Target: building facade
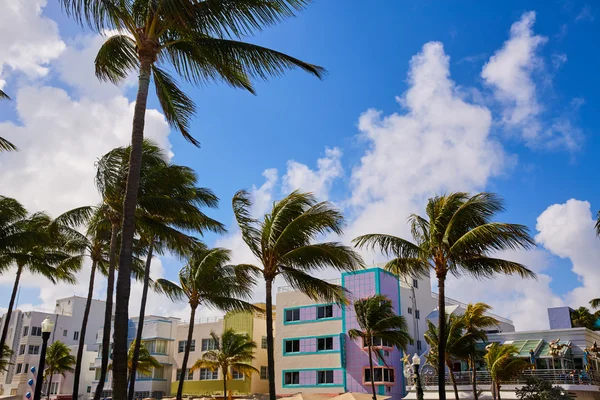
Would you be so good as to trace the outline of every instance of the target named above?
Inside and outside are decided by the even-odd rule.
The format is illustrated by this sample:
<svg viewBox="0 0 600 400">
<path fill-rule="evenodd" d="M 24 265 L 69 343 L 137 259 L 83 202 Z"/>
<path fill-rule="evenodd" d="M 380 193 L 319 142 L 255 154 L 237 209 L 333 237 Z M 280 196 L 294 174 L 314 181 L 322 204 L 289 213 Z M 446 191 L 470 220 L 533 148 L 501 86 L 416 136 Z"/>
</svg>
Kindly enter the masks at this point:
<svg viewBox="0 0 600 400">
<path fill-rule="evenodd" d="M 210 371 L 206 369 L 201 369 L 193 372 L 189 371 L 190 367 L 200 358 L 204 352 L 214 349 L 215 344 L 210 335 L 212 331 L 220 336 L 224 330 L 231 329 L 239 333 L 246 333 L 257 345 L 252 363 L 258 372 L 249 377 L 233 372 L 233 380 L 229 380 L 227 385 L 234 395 L 244 395 L 268 392 L 266 338 L 266 315 L 264 311 L 264 304 L 254 304 L 262 310 L 251 313 L 229 313 L 222 317 L 201 320 L 194 325 L 193 339 L 183 389 L 184 396 L 194 396 L 211 395 L 223 392 L 223 377 L 221 371 Z M 178 325 L 176 340 L 176 352 L 173 358 L 173 365 L 171 380 L 171 393 L 176 394 L 189 327 L 188 323 Z"/>
<path fill-rule="evenodd" d="M 7 371 L 0 372 L 0 394 L 7 395 L 21 396 L 31 389 L 27 383 L 30 378 L 35 378 L 30 370 L 32 366 L 39 366 L 39 353 L 42 345 L 41 330 L 41 322 L 48 317 L 54 321 L 54 329 L 48 341 L 49 346 L 56 341 L 61 341 L 71 348 L 75 355 L 79 339 L 79 335 L 83 313 L 85 308 L 86 298 L 74 296 L 57 300 L 54 311 L 37 310 L 24 312 L 17 310 L 13 311 L 9 325 L 7 343 L 13 351 Z M 97 352 L 95 333 L 102 323 L 105 305 L 105 301 L 93 300 L 85 339 L 86 351 L 83 358 L 88 360 L 88 364 L 83 363 L 83 370 L 88 370 L 88 374 L 81 375 L 90 379 L 89 370 L 90 366 L 89 361 L 90 355 Z M 65 380 L 69 379 L 68 374 L 64 379 L 56 376 L 52 388 L 43 388 L 46 393 L 49 389 L 52 394 L 72 394 L 72 385 L 65 384 Z M 82 379 L 80 385 L 85 390 L 79 392 L 82 399 L 87 399 L 88 387 L 91 387 L 91 380 Z M 5 324 L 6 314 L 2 318 L 2 324 Z"/>
<path fill-rule="evenodd" d="M 277 316 L 277 334 L 275 347 L 276 367 L 276 385 L 280 394 L 291 394 L 299 392 L 313 393 L 370 392 L 370 374 L 367 350 L 362 342 L 350 339 L 347 333 L 350 329 L 359 328 L 352 304 L 345 306 L 328 303 L 316 303 L 302 293 L 282 288 L 277 292 L 277 304 L 280 311 Z M 395 312 L 402 315 L 401 290 L 398 277 L 379 268 L 372 268 L 350 273 L 343 273 L 339 284 L 348 290 L 351 302 L 356 299 L 368 297 L 378 294 L 385 295 L 391 302 Z M 400 400 L 404 393 L 401 350 L 381 344 L 380 348 L 385 359 L 377 359 L 374 374 L 378 393 Z"/>
</svg>

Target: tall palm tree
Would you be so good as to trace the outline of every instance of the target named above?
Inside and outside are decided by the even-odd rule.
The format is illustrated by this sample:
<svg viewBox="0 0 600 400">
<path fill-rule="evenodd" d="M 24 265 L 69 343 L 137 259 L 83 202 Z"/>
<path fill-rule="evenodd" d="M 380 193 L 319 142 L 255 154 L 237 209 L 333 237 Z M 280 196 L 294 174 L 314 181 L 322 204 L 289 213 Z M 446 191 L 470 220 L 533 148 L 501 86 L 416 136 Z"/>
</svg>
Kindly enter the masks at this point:
<svg viewBox="0 0 600 400">
<path fill-rule="evenodd" d="M 144 181 L 147 188 L 140 197 L 139 209 L 136 221 L 141 242 L 147 244 L 147 256 L 145 265 L 144 278 L 134 353 L 132 361 L 132 372 L 129 384 L 128 399 L 133 400 L 135 385 L 135 375 L 143 329 L 152 258 L 154 253 L 162 254 L 166 250 L 182 257 L 196 245 L 196 239 L 183 231 L 191 231 L 202 235 L 206 229 L 216 233 L 225 233 L 224 225 L 205 215 L 199 208 L 205 206 L 216 209 L 219 200 L 210 189 L 196 187 L 197 178 L 195 173 L 189 168 L 170 164 L 152 169 Z M 166 185 L 153 184 L 154 181 L 166 182 Z M 148 203 L 152 203 L 153 207 L 143 207 Z"/>
<path fill-rule="evenodd" d="M 74 273 L 80 269 L 83 259 L 79 254 L 71 254 L 80 249 L 80 243 L 76 243 L 75 232 L 54 224 L 51 218 L 42 212 L 23 217 L 24 208 L 16 200 L 0 196 L 0 272 L 4 273 L 11 267 L 16 266 L 16 273 L 5 321 L 0 339 L 0 359 L 2 354 L 6 340 L 10 320 L 22 273 L 26 271 L 44 276 L 53 283 L 61 281 L 76 284 Z"/>
<path fill-rule="evenodd" d="M 530 365 L 525 359 L 514 357 L 518 350 L 513 345 L 500 345 L 497 343 L 492 343 L 488 348 L 484 358 L 492 380 L 494 389 L 493 396 L 494 400 L 501 400 L 500 389 L 502 383 L 515 378 Z"/>
<path fill-rule="evenodd" d="M 195 362 L 191 368 L 191 372 L 201 368 L 206 368 L 212 371 L 221 371 L 223 378 L 223 398 L 225 399 L 227 395 L 227 380 L 231 380 L 233 371 L 236 371 L 250 378 L 253 373 L 260 373 L 257 369 L 250 364 L 254 358 L 254 350 L 256 347 L 256 343 L 252 341 L 248 334 L 237 333 L 230 328 L 222 332 L 220 338 L 215 332 L 211 332 L 210 334 L 216 349 L 205 352 L 202 357 Z"/>
<path fill-rule="evenodd" d="M 250 211 L 252 204 L 249 194 L 245 191 L 240 191 L 235 194 L 232 203 L 234 213 L 243 239 L 259 262 L 259 266 L 249 266 L 264 278 L 266 289 L 266 314 L 269 388 L 270 400 L 276 400 L 274 347 L 273 330 L 272 286 L 276 276 L 282 276 L 288 284 L 305 294 L 310 298 L 342 303 L 346 301 L 345 293 L 341 286 L 332 284 L 311 275 L 329 267 L 344 271 L 352 271 L 362 266 L 362 258 L 350 247 L 334 242 L 316 243 L 317 237 L 331 232 L 342 235 L 344 220 L 342 214 L 327 202 L 317 202 L 312 194 L 295 191 L 283 199 L 275 203 L 270 213 L 264 216 L 262 222 L 251 217 Z"/>
<path fill-rule="evenodd" d="M 190 316 L 187 341 L 181 368 L 181 372 L 177 394 L 177 400 L 182 399 L 184 377 L 187 366 L 193 333 L 196 309 L 201 305 L 225 311 L 243 311 L 254 310 L 253 306 L 244 300 L 251 298 L 254 281 L 252 276 L 244 266 L 234 266 L 228 265 L 231 255 L 230 250 L 219 248 L 210 249 L 199 244 L 192 252 L 187 265 L 179 271 L 179 283 L 175 283 L 165 279 L 158 279 L 155 284 L 158 291 L 163 293 L 173 300 L 187 299 L 190 306 Z"/>
<path fill-rule="evenodd" d="M 375 347 L 374 340 L 378 339 L 382 341 L 386 341 L 392 346 L 405 351 L 411 338 L 408 332 L 408 327 L 405 318 L 396 314 L 393 308 L 391 301 L 384 295 L 375 295 L 371 297 L 355 300 L 354 305 L 354 310 L 356 314 L 356 321 L 361 329 L 350 329 L 348 332 L 349 337 L 354 340 L 359 339 L 363 341 L 363 346 L 367 348 L 369 359 L 370 376 L 373 400 L 377 400 L 374 378 L 373 357 L 383 357 L 381 353 Z"/>
<path fill-rule="evenodd" d="M 159 64 L 168 65 L 185 80 L 197 84 L 218 80 L 254 93 L 250 78 L 264 79 L 281 74 L 288 69 L 298 67 L 319 77 L 325 73 L 323 69 L 280 52 L 238 40 L 292 15 L 307 4 L 308 0 L 243 0 L 233 1 L 211 0 L 207 1 L 183 0 L 60 0 L 68 15 L 98 31 L 118 30 L 119 34 L 109 37 L 100 49 L 95 60 L 96 75 L 100 79 L 116 83 L 124 80 L 130 72 L 138 74 L 138 89 L 134 112 L 131 143 L 132 147 L 123 212 L 123 230 L 119 263 L 121 273 L 117 281 L 117 303 L 114 328 L 115 332 L 114 353 L 115 366 L 114 393 L 116 400 L 125 399 L 127 384 L 123 379 L 127 348 L 127 328 L 131 262 L 134 233 L 134 220 L 142 160 L 142 142 L 144 134 L 145 114 L 151 78 L 153 77 L 158 101 L 169 124 L 193 144 L 199 145 L 189 132 L 190 120 L 195 111 L 195 103 L 178 86 L 175 80 Z"/>
<path fill-rule="evenodd" d="M 60 374 L 64 376 L 68 372 L 73 372 L 73 366 L 76 362 L 76 357 L 70 354 L 70 349 L 63 343 L 57 340 L 48 347 L 46 355 L 45 364 L 44 379 L 48 381 L 47 399 L 50 400 L 50 392 L 52 383 L 53 375 Z"/>
<path fill-rule="evenodd" d="M 445 316 L 446 320 L 445 343 L 446 341 L 445 351 L 443 359 L 448 370 L 455 394 L 455 399 L 458 399 L 458 390 L 453 368 L 453 361 L 457 360 L 464 361 L 468 361 L 474 349 L 477 342 L 482 340 L 483 336 L 479 331 L 469 332 L 466 327 L 466 323 L 464 317 L 450 314 Z M 427 357 L 428 362 L 432 365 L 439 364 L 439 353 L 440 332 L 438 326 L 427 319 L 428 330 L 424 334 L 424 338 L 430 347 L 430 351 Z M 437 373 L 444 375 L 445 368 Z"/>
<path fill-rule="evenodd" d="M 468 304 L 463 316 L 466 333 L 478 337 L 480 341 L 487 342 L 487 337 L 486 330 L 490 328 L 499 326 L 499 321 L 495 318 L 487 314 L 491 310 L 491 306 L 485 303 L 479 302 L 474 304 Z M 474 344 L 469 355 L 469 362 L 473 374 L 472 377 L 472 382 L 473 396 L 474 400 L 478 400 L 477 381 L 477 373 L 476 364 L 482 355 L 478 348 Z"/>
<path fill-rule="evenodd" d="M 408 217 L 414 242 L 387 234 L 368 234 L 354 239 L 355 245 L 362 248 L 380 249 L 385 255 L 393 259 L 386 264 L 387 269 L 399 275 L 407 275 L 418 276 L 426 273 L 430 268 L 434 270 L 438 281 L 438 310 L 442 316 L 445 311 L 445 281 L 448 273 L 456 276 L 467 275 L 482 279 L 491 277 L 497 274 L 518 274 L 522 277 L 535 277 L 534 273 L 522 264 L 494 257 L 498 251 L 534 247 L 535 243 L 529 234 L 528 228 L 522 225 L 492 222 L 492 218 L 504 209 L 502 199 L 493 193 L 481 193 L 471 196 L 466 193 L 458 192 L 434 197 L 427 202 L 425 218 L 415 214 Z M 445 354 L 445 318 L 439 318 L 440 339 L 439 346 L 440 354 Z M 444 373 L 438 375 L 439 399 L 446 400 Z M 442 356 L 438 361 L 438 371 L 444 371 L 444 360 Z"/>
</svg>

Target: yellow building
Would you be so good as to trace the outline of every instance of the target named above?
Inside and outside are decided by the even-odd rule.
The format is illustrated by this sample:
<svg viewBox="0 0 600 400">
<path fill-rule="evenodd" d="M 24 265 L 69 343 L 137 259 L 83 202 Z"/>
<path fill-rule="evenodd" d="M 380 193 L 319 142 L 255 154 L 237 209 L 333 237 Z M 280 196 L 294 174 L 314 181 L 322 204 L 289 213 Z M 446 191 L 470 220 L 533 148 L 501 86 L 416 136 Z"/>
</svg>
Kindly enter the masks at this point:
<svg viewBox="0 0 600 400">
<path fill-rule="evenodd" d="M 233 379 L 227 382 L 227 388 L 236 394 L 268 393 L 266 335 L 266 315 L 264 311 L 243 313 L 229 313 L 222 317 L 201 320 L 194 325 L 194 331 L 188 363 L 188 370 L 204 352 L 213 348 L 213 342 L 209 334 L 214 331 L 218 336 L 225 330 L 230 328 L 239 333 L 247 333 L 257 345 L 252 364 L 260 373 L 253 374 L 250 378 L 234 374 Z M 223 390 L 223 377 L 220 371 L 199 370 L 186 374 L 183 390 L 184 397 L 190 395 L 197 396 L 217 394 L 221 394 Z M 173 371 L 171 390 L 172 394 L 176 394 L 184 353 L 189 326 L 188 322 L 178 326 L 176 337 Z M 254 305 L 263 310 L 265 309 L 265 303 L 259 303 Z"/>
</svg>

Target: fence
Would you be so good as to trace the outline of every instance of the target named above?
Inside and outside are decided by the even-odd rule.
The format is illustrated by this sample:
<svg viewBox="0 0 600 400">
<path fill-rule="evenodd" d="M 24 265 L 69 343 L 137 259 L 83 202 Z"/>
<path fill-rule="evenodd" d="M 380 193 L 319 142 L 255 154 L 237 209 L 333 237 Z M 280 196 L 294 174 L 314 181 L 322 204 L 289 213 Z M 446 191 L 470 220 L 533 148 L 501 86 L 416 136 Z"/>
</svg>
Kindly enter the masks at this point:
<svg viewBox="0 0 600 400">
<path fill-rule="evenodd" d="M 502 385 L 516 385 L 525 384 L 529 378 L 536 378 L 556 384 L 561 385 L 593 385 L 600 386 L 600 373 L 597 371 L 583 371 L 579 370 L 575 371 L 555 370 L 526 370 L 517 377 L 509 381 L 504 381 Z M 471 370 L 466 372 L 455 372 L 454 374 L 457 385 L 471 385 L 473 372 Z M 477 371 L 477 385 L 487 388 L 491 385 L 492 381 L 489 371 Z M 433 373 L 429 374 L 425 373 L 420 376 L 421 382 L 423 386 L 437 386 L 438 382 L 437 374 Z M 446 385 L 452 385 L 449 373 L 446 377 Z M 408 380 L 409 385 L 414 385 L 414 374 Z"/>
</svg>

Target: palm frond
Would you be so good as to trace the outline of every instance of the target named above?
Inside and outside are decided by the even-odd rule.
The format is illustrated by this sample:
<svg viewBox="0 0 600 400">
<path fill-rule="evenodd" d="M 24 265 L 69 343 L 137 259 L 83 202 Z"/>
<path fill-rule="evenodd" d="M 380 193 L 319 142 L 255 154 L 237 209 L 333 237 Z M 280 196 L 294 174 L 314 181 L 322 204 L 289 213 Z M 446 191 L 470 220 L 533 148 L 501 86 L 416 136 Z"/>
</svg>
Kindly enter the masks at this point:
<svg viewBox="0 0 600 400">
<path fill-rule="evenodd" d="M 283 255 L 280 260 L 282 264 L 292 268 L 304 271 L 316 271 L 328 268 L 333 268 L 342 271 L 353 271 L 363 266 L 363 261 L 359 254 L 351 248 L 340 243 L 332 242 L 321 243 L 306 245 L 294 249 Z"/>
<path fill-rule="evenodd" d="M 189 133 L 190 121 L 195 112 L 195 103 L 185 93 L 178 88 L 177 84 L 167 72 L 153 65 L 152 69 L 157 96 L 162 109 L 169 124 L 173 128 L 178 130 L 184 137 L 187 140 L 199 148 L 201 144 Z"/>
<path fill-rule="evenodd" d="M 178 301 L 183 299 L 185 295 L 183 289 L 175 283 L 166 279 L 156 279 L 154 287 L 153 285 L 153 290 L 158 293 L 166 296 L 173 301 Z"/>
<path fill-rule="evenodd" d="M 493 222 L 477 226 L 465 233 L 452 244 L 449 251 L 454 256 L 460 257 L 461 254 L 483 254 L 491 251 L 495 251 L 523 249 L 529 249 L 535 246 L 535 242 L 529 234 L 529 228 L 523 225 Z"/>
<path fill-rule="evenodd" d="M 130 73 L 139 70 L 139 63 L 136 51 L 136 46 L 135 41 L 128 36 L 119 34 L 111 36 L 107 39 L 98 51 L 95 61 L 95 73 L 98 79 L 105 81 L 109 81 L 115 84 L 122 82 Z"/>
<path fill-rule="evenodd" d="M 0 152 L 9 151 L 17 151 L 19 150 L 14 144 L 7 140 L 1 137 L 0 138 Z"/>
<path fill-rule="evenodd" d="M 290 267 L 282 266 L 280 268 L 280 272 L 282 276 L 291 287 L 303 293 L 313 300 L 319 300 L 329 302 L 334 302 L 340 304 L 347 304 L 347 291 L 342 287 L 312 276 L 302 271 Z"/>
<path fill-rule="evenodd" d="M 0 90 L 0 99 L 10 100 L 10 98 L 4 91 Z"/>
<path fill-rule="evenodd" d="M 252 252 L 257 258 L 261 258 L 260 238 L 261 234 L 258 228 L 259 224 L 257 220 L 251 217 L 250 210 L 252 206 L 252 202 L 250 198 L 250 194 L 244 190 L 239 190 L 234 196 L 232 200 L 232 204 L 234 215 L 240 229 L 243 240 L 248 246 Z"/>
<path fill-rule="evenodd" d="M 536 274 L 525 266 L 519 263 L 490 257 L 476 257 L 460 260 L 460 268 L 457 266 L 451 266 L 449 270 L 452 273 L 456 276 L 460 276 L 465 273 L 479 279 L 491 277 L 496 274 L 507 274 L 509 275 L 516 274 L 523 278 L 530 278 L 537 279 Z"/>
<path fill-rule="evenodd" d="M 595 309 L 600 308 L 600 298 L 595 298 L 590 301 L 590 306 Z"/>
<path fill-rule="evenodd" d="M 76 22 L 82 25 L 86 25 L 97 32 L 101 32 L 105 30 L 116 29 L 123 27 L 123 21 L 131 19 L 125 4 L 129 3 L 122 0 L 60 0 L 61 5 L 66 14 L 70 17 L 74 18 Z"/>
<path fill-rule="evenodd" d="M 372 250 L 380 250 L 386 257 L 415 258 L 420 258 L 423 254 L 420 248 L 412 242 L 398 237 L 386 234 L 368 234 L 357 237 L 351 241 L 357 248 L 364 248 Z"/>
</svg>

